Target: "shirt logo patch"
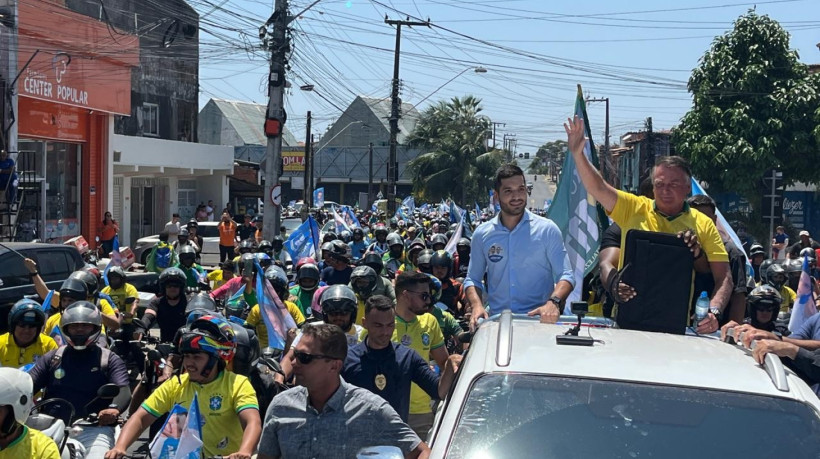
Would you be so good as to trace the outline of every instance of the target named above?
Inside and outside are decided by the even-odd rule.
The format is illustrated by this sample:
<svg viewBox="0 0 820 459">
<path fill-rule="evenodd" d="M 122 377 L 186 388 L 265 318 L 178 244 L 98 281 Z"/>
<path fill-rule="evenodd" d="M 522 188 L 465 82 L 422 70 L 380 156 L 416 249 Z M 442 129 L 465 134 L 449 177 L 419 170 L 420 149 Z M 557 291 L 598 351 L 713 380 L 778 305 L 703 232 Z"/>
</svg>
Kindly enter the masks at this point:
<svg viewBox="0 0 820 459">
<path fill-rule="evenodd" d="M 228 443 L 228 439 L 229 438 L 225 437 L 217 444 L 216 448 L 220 450 L 224 449 L 227 447 Z"/>
<path fill-rule="evenodd" d="M 408 335 L 406 334 L 402 336 L 400 341 L 401 343 L 402 344 L 406 346 L 410 346 L 412 342 L 412 338 Z"/>
<path fill-rule="evenodd" d="M 219 395 L 215 395 L 209 398 L 209 407 L 212 411 L 216 411 L 220 409 L 222 405 L 222 397 Z"/>
<path fill-rule="evenodd" d="M 500 262 L 503 258 L 503 248 L 497 244 L 493 244 L 489 249 L 488 253 L 488 257 L 490 261 L 495 262 Z"/>
<path fill-rule="evenodd" d="M 421 339 L 422 337 L 422 342 L 425 346 L 429 346 L 430 342 L 430 338 L 429 334 L 425 332 L 425 333 L 422 334 Z"/>
</svg>

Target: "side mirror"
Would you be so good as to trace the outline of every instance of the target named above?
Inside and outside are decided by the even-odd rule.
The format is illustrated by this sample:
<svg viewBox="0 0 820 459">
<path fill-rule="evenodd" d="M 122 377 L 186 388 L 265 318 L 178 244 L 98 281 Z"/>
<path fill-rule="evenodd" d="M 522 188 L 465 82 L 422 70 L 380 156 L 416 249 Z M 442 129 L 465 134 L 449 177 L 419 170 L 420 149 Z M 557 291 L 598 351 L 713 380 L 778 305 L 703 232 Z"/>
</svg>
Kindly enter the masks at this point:
<svg viewBox="0 0 820 459">
<path fill-rule="evenodd" d="M 114 399 L 118 395 L 120 391 L 120 387 L 114 384 L 108 384 L 101 386 L 97 392 L 97 396 L 101 399 L 108 400 Z"/>
</svg>

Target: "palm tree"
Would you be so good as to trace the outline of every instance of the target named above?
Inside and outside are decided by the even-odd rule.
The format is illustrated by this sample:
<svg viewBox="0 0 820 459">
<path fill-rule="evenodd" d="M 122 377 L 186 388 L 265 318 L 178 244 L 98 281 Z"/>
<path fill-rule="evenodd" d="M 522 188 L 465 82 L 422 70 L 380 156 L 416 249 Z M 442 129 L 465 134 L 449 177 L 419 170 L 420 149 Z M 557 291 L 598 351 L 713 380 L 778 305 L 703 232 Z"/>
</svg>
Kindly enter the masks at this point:
<svg viewBox="0 0 820 459">
<path fill-rule="evenodd" d="M 494 172 L 503 160 L 503 152 L 499 150 L 488 151 L 487 140 L 491 124 L 490 120 L 481 114 L 481 100 L 470 95 L 448 101 L 441 101 L 425 110 L 408 139 L 410 145 L 425 151 L 409 164 L 413 175 L 414 192 L 429 201 L 436 201 L 460 192 L 460 203 L 466 206 L 468 199 L 475 200 L 484 195 Z"/>
</svg>

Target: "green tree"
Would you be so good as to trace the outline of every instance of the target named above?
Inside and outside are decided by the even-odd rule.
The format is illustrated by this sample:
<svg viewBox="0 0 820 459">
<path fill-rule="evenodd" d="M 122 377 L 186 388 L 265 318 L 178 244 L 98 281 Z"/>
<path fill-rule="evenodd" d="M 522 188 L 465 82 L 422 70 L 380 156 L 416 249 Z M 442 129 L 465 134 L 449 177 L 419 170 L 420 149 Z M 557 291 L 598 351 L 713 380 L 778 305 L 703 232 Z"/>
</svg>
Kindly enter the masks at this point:
<svg viewBox="0 0 820 459">
<path fill-rule="evenodd" d="M 556 168 L 560 168 L 563 163 L 566 150 L 566 141 L 562 140 L 548 141 L 540 147 L 536 153 L 536 157 L 531 163 L 527 172 L 534 174 L 549 174 L 551 171 L 550 165 Z"/>
<path fill-rule="evenodd" d="M 425 200 L 436 201 L 451 196 L 462 206 L 475 200 L 483 200 L 497 168 L 503 162 L 504 154 L 501 150 L 487 151 L 487 136 L 490 131 L 490 120 L 481 114 L 481 100 L 471 95 L 446 101 L 441 101 L 425 110 L 408 139 L 409 144 L 425 151 L 409 164 L 413 176 L 414 193 Z"/>
<path fill-rule="evenodd" d="M 758 185 L 765 171 L 774 168 L 783 171 L 786 184 L 798 181 L 812 183 L 819 180 L 820 142 L 820 75 L 809 75 L 808 67 L 798 61 L 799 55 L 789 48 L 789 34 L 775 21 L 751 10 L 735 21 L 733 30 L 716 38 L 689 79 L 688 88 L 693 96 L 693 106 L 673 132 L 672 142 L 677 153 L 690 159 L 695 175 L 713 186 L 710 190 L 722 191 L 733 190 L 746 197 L 755 208 L 760 201 Z"/>
</svg>

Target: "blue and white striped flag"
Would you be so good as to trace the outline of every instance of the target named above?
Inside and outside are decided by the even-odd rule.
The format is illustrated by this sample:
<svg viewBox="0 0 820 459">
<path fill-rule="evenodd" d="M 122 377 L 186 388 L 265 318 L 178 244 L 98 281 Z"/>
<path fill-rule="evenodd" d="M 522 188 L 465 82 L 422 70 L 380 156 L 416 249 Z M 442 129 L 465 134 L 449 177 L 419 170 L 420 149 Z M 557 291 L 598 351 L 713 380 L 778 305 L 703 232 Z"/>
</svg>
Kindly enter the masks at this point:
<svg viewBox="0 0 820 459">
<path fill-rule="evenodd" d="M 809 267 L 808 256 L 804 256 L 802 268 L 797 290 L 797 298 L 793 307 L 789 322 L 788 329 L 793 333 L 801 329 L 804 323 L 812 316 L 817 313 L 813 294 L 812 281 L 810 274 Z"/>
</svg>

